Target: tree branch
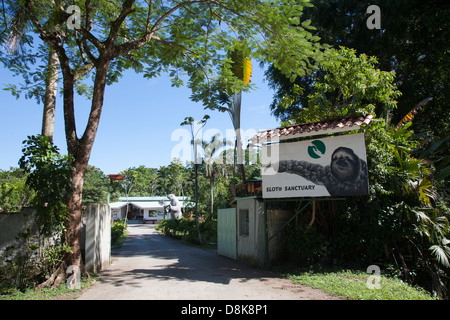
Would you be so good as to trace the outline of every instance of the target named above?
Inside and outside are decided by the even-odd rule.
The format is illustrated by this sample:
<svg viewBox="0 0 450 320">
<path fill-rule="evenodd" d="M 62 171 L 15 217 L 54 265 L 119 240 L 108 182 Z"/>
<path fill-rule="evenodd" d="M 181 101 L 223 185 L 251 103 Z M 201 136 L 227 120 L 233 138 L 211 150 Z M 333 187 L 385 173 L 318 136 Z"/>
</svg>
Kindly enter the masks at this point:
<svg viewBox="0 0 450 320">
<path fill-rule="evenodd" d="M 135 1 L 136 0 L 125 0 L 122 6 L 122 10 L 119 15 L 117 19 L 111 23 L 110 33 L 109 33 L 108 37 L 105 42 L 105 43 L 107 47 L 111 47 L 113 46 L 118 34 L 118 32 L 123 22 L 129 14 L 135 11 L 132 7 Z"/>
<path fill-rule="evenodd" d="M 160 24 L 172 14 L 176 11 L 186 6 L 198 3 L 210 3 L 219 4 L 219 2 L 211 0 L 200 0 L 196 1 L 189 1 L 180 3 L 169 10 L 160 17 L 153 25 L 151 29 L 147 32 L 140 38 L 127 42 L 117 46 L 115 50 L 114 57 L 116 57 L 124 54 L 131 50 L 137 49 L 150 41 L 154 35 Z"/>
<path fill-rule="evenodd" d="M 145 33 L 147 34 L 149 30 L 150 22 L 150 20 L 152 12 L 153 1 L 151 0 L 148 3 L 148 11 L 146 24 L 146 28 Z"/>
<path fill-rule="evenodd" d="M 208 81 L 210 80 L 208 73 L 206 71 L 200 63 L 193 59 L 190 55 L 185 52 L 186 51 L 190 52 L 196 55 L 198 55 L 197 53 L 189 49 L 188 49 L 181 45 L 177 43 L 161 39 L 157 36 L 153 36 L 152 39 L 156 41 L 164 44 L 168 46 L 176 47 L 178 51 L 182 55 L 187 58 L 195 64 L 196 64 L 198 68 L 202 70 L 202 72 L 205 76 Z"/>
<path fill-rule="evenodd" d="M 94 68 L 94 63 L 88 63 L 74 70 L 74 81 L 78 80 L 78 79 L 86 74 Z"/>
</svg>

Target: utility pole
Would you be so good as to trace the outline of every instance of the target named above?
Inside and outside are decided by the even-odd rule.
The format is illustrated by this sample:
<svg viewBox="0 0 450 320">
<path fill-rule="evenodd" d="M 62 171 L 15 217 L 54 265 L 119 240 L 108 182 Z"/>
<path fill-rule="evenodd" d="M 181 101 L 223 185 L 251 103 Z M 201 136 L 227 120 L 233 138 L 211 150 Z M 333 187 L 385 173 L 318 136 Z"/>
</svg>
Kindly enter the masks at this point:
<svg viewBox="0 0 450 320">
<path fill-rule="evenodd" d="M 194 140 L 194 165 L 195 185 L 195 218 L 198 236 L 199 241 L 201 246 L 203 244 L 199 227 L 198 208 L 198 167 L 200 163 L 199 162 L 197 151 L 197 144 Z"/>
</svg>

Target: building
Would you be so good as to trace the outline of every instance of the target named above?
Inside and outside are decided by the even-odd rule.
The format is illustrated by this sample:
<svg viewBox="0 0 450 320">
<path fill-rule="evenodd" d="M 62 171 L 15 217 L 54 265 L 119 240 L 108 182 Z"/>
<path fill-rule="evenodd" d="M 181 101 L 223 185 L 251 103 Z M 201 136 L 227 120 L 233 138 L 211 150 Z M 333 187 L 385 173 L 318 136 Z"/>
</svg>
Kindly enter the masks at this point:
<svg viewBox="0 0 450 320">
<path fill-rule="evenodd" d="M 165 218 L 164 213 L 164 207 L 170 205 L 170 200 L 165 196 L 158 196 L 154 197 L 120 197 L 118 202 L 109 203 L 111 210 L 111 216 L 112 220 L 123 219 L 126 215 L 128 219 L 140 220 L 144 223 L 155 223 Z M 186 206 L 188 202 L 188 197 L 177 197 L 183 209 Z"/>
<path fill-rule="evenodd" d="M 291 223 L 296 223 L 300 214 L 312 215 L 310 225 L 314 222 L 315 216 L 316 201 L 340 200 L 345 199 L 328 196 L 314 195 L 298 195 L 294 196 L 286 194 L 286 188 L 281 188 L 284 193 L 279 196 L 273 197 L 265 195 L 267 178 L 262 168 L 262 181 L 256 180 L 236 186 L 236 196 L 233 200 L 232 207 L 218 210 L 218 254 L 261 267 L 268 267 L 278 261 L 282 260 L 286 257 L 285 234 L 286 227 Z M 353 117 L 302 124 L 262 131 L 249 140 L 252 145 L 261 145 L 262 149 L 261 154 L 270 160 L 268 156 L 273 153 L 263 149 L 273 146 L 280 145 L 288 147 L 293 145 L 295 138 L 305 138 L 309 139 L 313 136 L 318 139 L 327 135 L 350 131 L 358 130 L 365 125 L 369 125 L 372 119 L 372 115 L 367 115 L 363 117 Z M 273 152 L 277 157 L 281 154 Z"/>
</svg>

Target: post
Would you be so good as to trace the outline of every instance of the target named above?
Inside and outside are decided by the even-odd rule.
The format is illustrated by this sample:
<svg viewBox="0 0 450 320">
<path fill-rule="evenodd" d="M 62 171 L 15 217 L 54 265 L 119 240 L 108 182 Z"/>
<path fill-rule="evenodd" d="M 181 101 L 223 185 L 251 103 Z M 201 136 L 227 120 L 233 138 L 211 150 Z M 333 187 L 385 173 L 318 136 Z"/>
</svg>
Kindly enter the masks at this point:
<svg viewBox="0 0 450 320">
<path fill-rule="evenodd" d="M 85 237 L 86 235 L 85 246 L 85 265 L 88 271 L 91 271 L 95 273 L 102 270 L 108 266 L 110 262 L 111 232 L 111 226 L 110 222 L 111 218 L 109 205 L 89 204 L 86 209 L 86 230 Z"/>
<path fill-rule="evenodd" d="M 200 245 L 204 244 L 202 242 L 201 235 L 199 227 L 198 208 L 198 164 L 196 163 L 194 163 L 195 175 L 195 216 L 197 231 L 200 244 Z"/>
<path fill-rule="evenodd" d="M 265 268 L 268 269 L 269 269 L 269 245 L 268 226 L 267 207 L 267 203 L 265 199 L 264 202 L 264 219 L 265 237 Z"/>
</svg>

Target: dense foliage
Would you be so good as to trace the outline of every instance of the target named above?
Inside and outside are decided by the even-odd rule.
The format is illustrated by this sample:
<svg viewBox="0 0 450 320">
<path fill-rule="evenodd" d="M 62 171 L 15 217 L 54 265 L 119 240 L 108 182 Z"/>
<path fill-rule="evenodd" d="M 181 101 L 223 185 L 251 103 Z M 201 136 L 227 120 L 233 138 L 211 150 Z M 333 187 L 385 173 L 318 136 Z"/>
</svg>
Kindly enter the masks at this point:
<svg viewBox="0 0 450 320">
<path fill-rule="evenodd" d="M 35 192 L 32 202 L 37 214 L 37 222 L 40 228 L 41 233 L 45 236 L 50 236 L 63 230 L 67 215 L 66 201 L 71 195 L 72 190 L 71 177 L 71 173 L 74 169 L 69 156 L 60 155 L 57 147 L 45 136 L 29 136 L 24 142 L 23 155 L 19 161 L 20 168 L 27 172 L 26 184 Z"/>
<path fill-rule="evenodd" d="M 168 236 L 175 238 L 180 239 L 196 244 L 201 244 L 198 235 L 197 228 L 195 219 L 192 217 L 184 217 L 180 220 L 170 219 L 164 220 L 159 224 L 155 228 L 155 229 Z M 199 228 L 201 236 L 201 243 L 206 244 L 210 243 L 214 245 L 217 241 L 217 222 L 213 219 L 210 218 L 206 219 L 200 219 L 199 224 Z"/>
<path fill-rule="evenodd" d="M 109 179 L 97 168 L 87 166 L 101 115 L 105 86 L 118 81 L 125 69 L 132 69 L 151 79 L 167 71 L 176 87 L 186 84 L 193 91 L 192 99 L 214 109 L 219 101 L 217 83 L 235 91 L 246 90 L 250 87 L 232 73 L 233 62 L 224 54 L 239 41 L 245 40 L 246 53 L 253 58 L 272 63 L 267 74 L 270 85 L 277 91 L 272 107 L 275 115 L 287 124 L 371 113 L 376 116 L 370 126 L 364 128 L 370 181 L 370 196 L 349 198 L 331 210 L 320 204 L 315 223 L 310 227 L 303 224 L 289 230 L 287 238 L 294 261 L 305 267 L 318 263 L 326 265 L 366 267 L 370 264 L 377 264 L 411 282 L 418 283 L 444 297 L 448 284 L 450 264 L 448 198 L 449 157 L 448 152 L 448 40 L 449 6 L 441 1 L 387 1 L 315 0 L 313 9 L 308 1 L 148 1 L 88 1 L 80 3 L 82 27 L 75 31 L 66 27 L 70 14 L 64 11 L 71 1 L 63 1 L 60 5 L 47 1 L 3 1 L 0 41 L 8 46 L 14 30 L 21 29 L 20 44 L 27 48 L 15 57 L 0 52 L 0 62 L 25 79 L 25 88 L 8 87 L 15 96 L 26 90 L 28 97 L 42 98 L 46 59 L 50 50 L 58 53 L 63 79 L 65 130 L 69 157 L 62 156 L 46 137 L 29 137 L 20 164 L 21 170 L 1 171 L 0 204 L 2 211 L 18 210 L 29 202 L 36 207 L 42 232 L 48 235 L 63 230 L 67 220 L 67 238 L 78 247 L 81 201 L 106 203 Z M 112 200 L 120 195 L 143 196 L 175 194 L 194 197 L 193 165 L 174 162 L 158 169 L 142 167 L 125 169 L 126 181 L 113 183 L 109 190 Z M 214 214 L 217 208 L 227 206 L 231 195 L 229 186 L 240 181 L 233 166 L 206 165 L 199 167 L 199 204 L 207 219 L 200 226 L 205 233 L 214 230 Z M 78 137 L 75 121 L 74 91 L 78 90 L 93 100 L 86 130 Z M 179 221 L 165 221 L 158 227 L 162 232 L 195 241 L 197 236 L 192 218 Z M 412 125 L 417 135 L 407 125 L 397 130 L 393 126 L 420 100 L 433 96 L 429 111 L 418 114 Z M 365 11 L 370 3 L 382 7 L 382 30 L 369 30 L 365 25 Z M 45 257 L 49 273 L 60 260 L 61 253 L 72 250 L 62 243 L 59 247 L 50 248 Z M 66 259 L 69 264 L 82 265 L 79 247 Z M 89 88 L 80 83 L 92 71 L 94 85 Z M 29 255 L 25 255 L 19 270 L 31 270 Z M 260 174 L 248 165 L 247 180 Z M 334 49 L 319 43 L 319 36 Z M 44 41 L 29 47 L 38 37 Z M 29 232 L 22 235 L 29 240 Z"/>
<path fill-rule="evenodd" d="M 311 24 L 317 28 L 311 33 L 321 38 L 321 42 L 331 45 L 336 49 L 340 46 L 355 49 L 357 53 L 377 57 L 376 67 L 383 71 L 396 73 L 395 84 L 402 93 L 398 100 L 397 108 L 392 111 L 392 122 L 397 123 L 417 104 L 425 98 L 433 97 L 433 101 L 426 106 L 424 111 L 417 113 L 412 129 L 417 133 L 421 132 L 433 137 L 443 139 L 449 131 L 449 110 L 450 98 L 448 89 L 450 60 L 448 43 L 450 28 L 450 6 L 448 1 L 440 0 L 423 1 L 419 0 L 398 0 L 394 1 L 378 0 L 312 0 L 313 7 L 304 8 L 303 17 L 311 20 Z M 272 66 L 267 73 L 269 80 L 275 90 L 274 101 L 271 106 L 274 114 L 282 120 L 286 120 L 304 106 L 304 100 L 314 87 L 316 75 L 299 78 L 294 82 L 304 90 L 304 94 L 299 94 L 297 100 L 288 109 L 280 108 L 278 101 L 284 96 L 292 92 L 292 83 Z M 365 13 L 370 5 L 378 5 L 381 11 L 381 29 L 370 29 L 365 25 L 370 15 Z"/>
<path fill-rule="evenodd" d="M 21 210 L 24 206 L 29 206 L 33 197 L 33 192 L 26 184 L 26 173 L 22 170 L 18 168 L 11 168 L 8 170 L 0 170 L 0 212 L 17 212 Z"/>
<path fill-rule="evenodd" d="M 370 196 L 350 197 L 339 203 L 338 210 L 328 210 L 324 204 L 311 230 L 301 225 L 289 231 L 287 238 L 292 258 L 304 268 L 316 264 L 364 268 L 372 264 L 376 264 L 412 283 L 419 283 L 442 297 L 446 294 L 445 287 L 449 285 L 449 271 L 450 263 L 448 198 L 445 187 L 448 176 L 448 152 L 443 150 L 443 145 L 448 146 L 448 137 L 429 146 L 425 145 L 413 135 L 410 122 L 396 129 L 390 122 L 391 113 L 396 107 L 396 99 L 400 94 L 395 85 L 394 74 L 377 70 L 374 58 L 356 54 L 354 50 L 341 47 L 339 53 L 340 61 L 334 65 L 322 68 L 308 95 L 303 98 L 302 108 L 295 110 L 290 108 L 294 99 L 291 94 L 280 100 L 280 110 L 287 110 L 288 120 L 294 122 L 306 122 L 348 116 L 357 116 L 370 113 L 376 115 L 371 124 L 364 128 L 369 176 Z M 308 249 L 299 246 L 299 242 L 308 244 Z"/>
</svg>

